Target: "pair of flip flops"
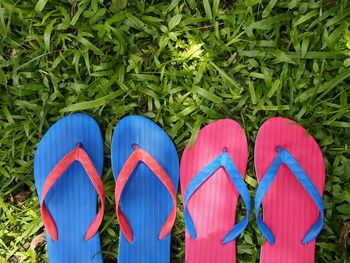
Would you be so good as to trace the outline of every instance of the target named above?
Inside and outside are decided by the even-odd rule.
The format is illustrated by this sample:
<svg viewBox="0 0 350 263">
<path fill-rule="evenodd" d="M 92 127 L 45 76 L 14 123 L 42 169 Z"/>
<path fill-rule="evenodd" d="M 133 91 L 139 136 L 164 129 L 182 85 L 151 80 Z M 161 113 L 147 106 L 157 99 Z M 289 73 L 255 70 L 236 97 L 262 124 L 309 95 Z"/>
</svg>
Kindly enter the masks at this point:
<svg viewBox="0 0 350 263">
<path fill-rule="evenodd" d="M 73 114 L 60 120 L 51 127 L 42 138 L 37 149 L 34 162 L 34 176 L 41 207 L 41 215 L 46 229 L 49 263 L 103 263 L 98 230 L 102 222 L 105 206 L 105 195 L 103 183 L 101 179 L 104 152 L 103 147 L 103 142 L 100 130 L 94 119 L 84 114 Z M 170 233 L 176 217 L 176 195 L 179 179 L 179 161 L 175 147 L 170 139 L 164 131 L 150 120 L 139 116 L 131 116 L 125 118 L 118 123 L 113 134 L 111 155 L 113 172 L 116 180 L 115 189 L 116 210 L 121 230 L 119 246 L 118 262 L 124 263 L 139 262 L 170 262 Z M 100 200 L 100 208 L 97 214 L 97 196 Z"/>
<path fill-rule="evenodd" d="M 325 168 L 321 150 L 313 137 L 306 134 L 306 130 L 289 119 L 278 117 L 267 120 L 261 127 L 256 138 L 254 154 L 256 175 L 259 183 L 255 198 L 255 206 L 256 220 L 259 228 L 266 240 L 261 249 L 260 258 L 260 263 L 309 263 L 314 261 L 315 240 L 322 228 L 324 219 L 324 213 L 322 195 L 325 182 Z M 235 238 L 243 232 L 248 222 L 250 210 L 250 199 L 248 190 L 243 180 L 245 176 L 248 158 L 248 146 L 245 133 L 238 123 L 232 120 L 220 120 L 206 126 L 200 131 L 192 148 L 186 147 L 181 160 L 181 190 L 184 201 L 186 233 L 186 263 L 231 263 L 236 261 Z M 239 194 L 246 208 L 246 214 L 236 225 L 235 220 Z M 263 208 L 263 219 L 259 215 L 261 204 Z"/>
<path fill-rule="evenodd" d="M 41 206 L 42 217 L 46 228 L 50 263 L 57 262 L 102 262 L 101 248 L 97 231 L 102 221 L 105 199 L 103 184 L 100 178 L 103 165 L 103 143 L 98 125 L 91 117 L 81 114 L 75 114 L 62 119 L 49 129 L 38 146 L 34 166 L 35 179 Z M 255 162 L 259 185 L 256 195 L 255 204 L 258 225 L 267 241 L 262 248 L 260 262 L 313 262 L 315 239 L 321 228 L 323 220 L 322 196 L 325 174 L 321 151 L 313 138 L 305 134 L 305 130 L 288 119 L 272 118 L 260 128 L 255 147 Z M 117 214 L 121 229 L 118 262 L 170 262 L 170 232 L 175 220 L 176 208 L 176 194 L 179 178 L 179 165 L 175 147 L 164 131 L 148 119 L 132 115 L 119 122 L 113 134 L 112 147 L 112 166 L 116 181 L 115 194 Z M 202 128 L 192 148 L 186 147 L 181 162 L 181 188 L 184 200 L 186 230 L 186 262 L 236 262 L 235 239 L 245 228 L 248 223 L 250 208 L 250 196 L 244 181 L 248 155 L 248 147 L 244 132 L 238 123 L 231 120 L 221 120 Z M 236 210 L 239 193 L 246 205 L 247 215 L 235 225 Z M 264 210 L 264 222 L 259 216 L 259 208 L 262 202 Z M 101 207 L 96 216 L 97 194 L 100 198 Z M 319 219 L 317 207 L 321 211 Z"/>
</svg>

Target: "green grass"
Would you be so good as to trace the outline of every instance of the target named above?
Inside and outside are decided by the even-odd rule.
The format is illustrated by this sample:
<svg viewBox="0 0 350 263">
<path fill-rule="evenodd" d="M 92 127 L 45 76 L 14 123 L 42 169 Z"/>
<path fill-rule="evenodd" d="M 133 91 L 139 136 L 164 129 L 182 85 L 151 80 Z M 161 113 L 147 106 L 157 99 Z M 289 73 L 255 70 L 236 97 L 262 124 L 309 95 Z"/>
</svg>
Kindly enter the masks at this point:
<svg viewBox="0 0 350 263">
<path fill-rule="evenodd" d="M 231 118 L 241 122 L 249 138 L 250 156 L 246 181 L 253 197 L 257 186 L 253 166 L 253 145 L 259 126 L 269 117 L 280 115 L 291 118 L 300 123 L 316 138 L 323 151 L 327 168 L 327 180 L 324 199 L 326 210 L 326 220 L 324 228 L 317 240 L 316 251 L 317 262 L 350 262 L 350 239 L 345 236 L 349 230 L 350 212 L 350 4 L 348 0 L 301 1 L 229 0 L 183 0 L 163 1 L 111 0 L 54 1 L 42 0 L 0 0 L 0 262 L 47 262 L 46 247 L 42 239 L 44 231 L 40 218 L 38 201 L 33 180 L 33 158 L 38 142 L 48 128 L 61 117 L 74 112 L 85 112 L 96 118 L 104 134 L 105 148 L 105 166 L 103 177 L 107 194 L 107 210 L 101 232 L 104 262 L 116 262 L 119 230 L 114 212 L 114 184 L 110 161 L 110 145 L 113 128 L 122 117 L 131 114 L 141 114 L 150 118 L 164 128 L 175 142 L 180 156 L 187 142 L 193 143 L 200 128 L 206 124 L 221 118 Z M 252 214 L 249 226 L 237 241 L 238 262 L 258 262 L 260 246 L 263 242 Z M 172 248 L 172 262 L 184 262 L 184 230 L 182 209 L 179 204 L 178 217 L 173 233 Z"/>
</svg>

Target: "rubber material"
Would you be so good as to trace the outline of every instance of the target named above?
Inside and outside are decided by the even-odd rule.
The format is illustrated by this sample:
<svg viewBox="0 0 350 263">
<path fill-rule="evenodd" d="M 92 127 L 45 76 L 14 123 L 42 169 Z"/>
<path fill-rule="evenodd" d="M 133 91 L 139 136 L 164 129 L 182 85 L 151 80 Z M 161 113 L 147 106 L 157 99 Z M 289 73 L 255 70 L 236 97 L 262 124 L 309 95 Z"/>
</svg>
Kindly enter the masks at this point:
<svg viewBox="0 0 350 263">
<path fill-rule="evenodd" d="M 168 191 L 173 201 L 173 207 L 167 219 L 163 225 L 158 238 L 161 240 L 165 238 L 171 231 L 175 221 L 176 217 L 177 202 L 176 199 L 176 192 L 173 184 L 171 179 L 167 173 L 157 161 L 146 151 L 140 148 L 138 145 L 134 144 L 134 152 L 130 156 L 119 173 L 115 186 L 115 195 L 116 211 L 119 224 L 121 230 L 123 234 L 130 244 L 133 242 L 133 233 L 131 227 L 122 210 L 119 204 L 120 202 L 120 198 L 127 183 L 132 173 L 140 162 L 141 162 L 149 168 L 156 177 L 161 181 Z"/>
<path fill-rule="evenodd" d="M 239 194 L 224 168 L 221 167 L 203 183 L 193 195 L 187 206 L 193 220 L 193 223 L 196 228 L 196 238 L 192 239 L 187 230 L 186 232 L 185 263 L 231 263 L 236 262 L 236 244 L 235 240 L 223 245 L 223 239 L 235 225 L 236 210 Z M 225 149 L 237 168 L 241 176 L 245 178 L 248 156 L 248 151 L 247 140 L 244 132 L 238 123 L 232 120 L 226 119 L 217 121 L 206 126 L 200 131 L 196 140 L 191 149 L 187 146 L 182 156 L 181 163 L 181 190 L 184 200 L 186 191 L 191 181 L 200 171 L 221 154 Z"/>
<path fill-rule="evenodd" d="M 102 258 L 99 234 L 95 234 L 90 240 L 84 240 L 86 233 L 97 214 L 97 193 L 82 165 L 78 162 L 74 162 L 55 183 L 47 194 L 45 201 L 47 207 L 57 227 L 58 235 L 58 241 L 52 240 L 50 236 L 46 235 L 48 247 L 48 255 L 50 263 L 74 262 L 75 263 L 102 263 Z M 84 114 L 79 113 L 67 116 L 54 124 L 46 133 L 41 140 L 36 151 L 34 162 L 34 174 L 37 191 L 40 201 L 45 180 L 52 170 L 63 157 L 74 149 L 80 143 L 92 161 L 99 175 L 102 175 L 103 161 L 103 143 L 101 134 L 98 125 L 94 119 Z"/>
<path fill-rule="evenodd" d="M 40 204 L 41 208 L 41 216 L 47 233 L 54 241 L 58 241 L 58 233 L 56 225 L 48 209 L 47 209 L 45 201 L 47 194 L 61 177 L 68 168 L 76 161 L 78 161 L 82 165 L 94 187 L 99 196 L 101 206 L 96 216 L 90 225 L 87 231 L 84 239 L 89 240 L 96 234 L 101 224 L 104 215 L 105 203 L 105 194 L 103 182 L 92 161 L 87 154 L 80 143 L 74 149 L 63 157 L 51 171 L 47 177 L 43 186 L 42 191 Z"/>
<path fill-rule="evenodd" d="M 266 224 L 264 223 L 259 214 L 259 211 L 263 200 L 267 192 L 268 192 L 278 173 L 279 168 L 284 164 L 288 167 L 296 178 L 304 188 L 313 200 L 317 206 L 320 212 L 320 216 L 316 222 L 311 227 L 307 232 L 303 238 L 302 243 L 304 245 L 308 244 L 315 239 L 323 228 L 324 220 L 324 210 L 323 201 L 316 187 L 302 168 L 291 154 L 280 146 L 278 146 L 277 149 L 278 153 L 273 161 L 271 165 L 266 172 L 259 183 L 259 186 L 256 192 L 255 199 L 255 204 L 256 220 L 259 228 L 263 235 L 270 244 L 275 244 L 275 239 L 274 235 Z"/>
<path fill-rule="evenodd" d="M 307 263 L 314 262 L 315 244 L 315 239 L 304 246 L 303 241 L 305 235 L 320 217 L 319 209 L 310 195 L 305 189 L 297 178 L 285 164 L 282 164 L 274 180 L 262 201 L 263 215 L 264 222 L 274 235 L 275 243 L 271 245 L 269 242 L 265 242 L 261 249 L 260 263 Z M 291 120 L 285 118 L 277 117 L 268 120 L 262 125 L 258 133 L 255 145 L 255 168 L 259 184 L 278 153 L 278 147 L 287 151 L 297 162 L 318 190 L 320 196 L 322 196 L 325 182 L 325 168 L 322 153 L 317 143 L 312 136 L 308 135 L 305 129 Z"/>
<path fill-rule="evenodd" d="M 231 158 L 225 149 L 222 153 L 201 170 L 198 173 L 191 181 L 188 185 L 186 189 L 186 193 L 184 199 L 184 214 L 185 224 L 186 228 L 192 239 L 197 239 L 196 230 L 191 216 L 188 210 L 187 204 L 192 196 L 210 177 L 214 175 L 216 170 L 220 168 L 224 168 L 226 173 L 227 173 L 228 177 L 239 192 L 245 205 L 247 212 L 243 219 L 232 228 L 226 235 L 223 239 L 222 243 L 226 244 L 236 239 L 245 229 L 247 225 L 249 220 L 250 210 L 250 194 L 244 180 L 240 174 Z"/>
<path fill-rule="evenodd" d="M 135 169 L 134 169 L 123 190 L 120 201 L 121 208 L 133 232 L 133 240 L 130 244 L 121 231 L 120 236 L 118 258 L 118 263 L 165 263 L 170 262 L 170 246 L 171 234 L 167 235 L 164 239 L 159 239 L 160 232 L 169 215 L 173 208 L 173 201 L 167 189 L 155 174 L 144 163 L 140 162 Z M 115 179 L 117 180 L 119 173 L 134 150 L 135 145 L 149 154 L 157 161 L 171 178 L 175 191 L 177 191 L 179 178 L 179 162 L 175 146 L 165 132 L 151 120 L 141 116 L 129 116 L 122 119 L 115 128 L 112 140 L 112 167 Z"/>
</svg>

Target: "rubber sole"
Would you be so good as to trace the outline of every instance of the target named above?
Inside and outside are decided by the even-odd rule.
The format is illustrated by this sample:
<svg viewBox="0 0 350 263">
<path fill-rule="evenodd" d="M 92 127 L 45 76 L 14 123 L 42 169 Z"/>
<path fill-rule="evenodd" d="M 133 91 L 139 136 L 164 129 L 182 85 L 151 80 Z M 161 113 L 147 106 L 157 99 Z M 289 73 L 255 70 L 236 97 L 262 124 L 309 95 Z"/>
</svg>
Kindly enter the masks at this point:
<svg viewBox="0 0 350 263">
<path fill-rule="evenodd" d="M 318 208 L 306 191 L 288 168 L 283 164 L 265 197 L 262 204 L 264 221 L 275 235 L 276 243 L 272 246 L 266 241 L 261 249 L 260 263 L 309 263 L 314 262 L 315 248 L 315 241 L 303 246 L 301 241 L 308 230 L 315 223 L 319 216 Z M 255 149 L 255 167 L 258 180 L 259 182 L 277 154 L 277 146 L 281 146 L 292 154 L 313 182 L 322 196 L 325 182 L 325 166 L 321 151 L 317 143 L 312 136 L 308 135 L 305 129 L 291 120 L 279 117 L 268 119 L 261 127 L 256 138 Z"/>
<path fill-rule="evenodd" d="M 162 240 L 158 240 L 159 233 L 170 212 L 173 207 L 173 202 L 169 193 L 165 187 L 160 181 L 144 163 L 139 163 L 129 179 L 124 189 L 120 202 L 122 210 L 126 217 L 132 229 L 134 239 L 132 243 L 129 243 L 122 232 L 120 232 L 120 237 L 118 257 L 118 262 L 123 263 L 166 263 L 170 262 L 170 242 L 171 238 L 170 234 Z M 176 149 L 170 138 L 162 129 L 149 119 L 141 116 L 128 116 L 120 121 L 115 128 L 112 141 L 112 166 L 115 179 L 117 179 L 120 171 L 133 151 L 133 145 L 136 144 L 142 149 L 148 152 L 165 170 L 171 178 L 176 190 L 178 188 L 179 174 L 179 162 Z"/>
<path fill-rule="evenodd" d="M 197 239 L 192 239 L 186 230 L 185 257 L 186 263 L 231 263 L 236 262 L 236 242 L 233 241 L 225 245 L 222 244 L 222 240 L 228 232 L 235 224 L 236 211 L 239 194 L 223 168 L 219 168 L 194 194 L 188 204 L 188 208 L 194 222 L 197 233 Z M 244 132 L 238 123 L 232 120 L 227 119 L 217 121 L 206 126 L 200 131 L 196 140 L 191 149 L 187 146 L 182 156 L 180 172 L 181 190 L 183 198 L 186 192 L 187 186 L 193 177 L 204 167 L 216 157 L 222 153 L 225 148 L 235 164 L 242 177 L 245 177 L 248 157 L 248 149 L 247 140 Z"/>
<path fill-rule="evenodd" d="M 97 234 L 91 239 L 85 242 L 84 238 L 85 234 L 96 215 L 97 205 L 97 194 L 84 169 L 79 162 L 74 162 L 51 189 L 46 198 L 46 204 L 54 220 L 58 230 L 58 241 L 54 241 L 47 235 L 48 254 L 49 262 L 52 263 L 72 262 L 77 263 L 102 263 L 102 256 L 99 235 Z M 104 153 L 103 150 L 103 142 L 99 127 L 95 120 L 87 115 L 78 113 L 70 115 L 56 122 L 45 134 L 41 140 L 36 151 L 34 162 L 34 177 L 38 195 L 40 200 L 43 186 L 46 179 L 50 172 L 65 155 L 76 147 L 77 143 L 81 143 L 87 153 L 93 162 L 100 175 L 102 174 Z"/>
</svg>

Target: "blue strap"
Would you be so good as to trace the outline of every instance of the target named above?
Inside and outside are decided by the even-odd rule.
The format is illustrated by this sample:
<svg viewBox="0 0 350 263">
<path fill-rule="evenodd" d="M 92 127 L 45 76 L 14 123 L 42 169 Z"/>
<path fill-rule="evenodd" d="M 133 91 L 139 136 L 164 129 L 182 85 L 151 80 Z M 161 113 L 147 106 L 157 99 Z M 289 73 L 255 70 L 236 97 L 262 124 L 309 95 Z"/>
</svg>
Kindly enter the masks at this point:
<svg viewBox="0 0 350 263">
<path fill-rule="evenodd" d="M 221 167 L 225 168 L 231 180 L 236 187 L 242 198 L 245 204 L 247 213 L 245 217 L 237 224 L 232 228 L 224 238 L 222 242 L 226 244 L 232 241 L 242 233 L 246 227 L 248 223 L 250 211 L 250 195 L 247 187 L 244 181 L 234 163 L 228 153 L 224 149 L 224 152 L 217 157 L 206 166 L 202 170 L 198 172 L 196 176 L 192 178 L 191 182 L 188 184 L 185 195 L 184 202 L 185 211 L 184 215 L 185 225 L 192 239 L 196 239 L 196 230 L 191 216 L 188 210 L 187 205 L 191 197 L 202 184 Z"/>
<path fill-rule="evenodd" d="M 270 244 L 275 244 L 275 238 L 268 226 L 264 223 L 262 219 L 259 215 L 259 211 L 264 197 L 267 192 L 271 186 L 277 174 L 280 167 L 283 163 L 291 170 L 297 179 L 305 189 L 311 197 L 317 206 L 320 212 L 320 217 L 316 222 L 308 231 L 305 235 L 302 241 L 303 245 L 307 244 L 315 239 L 318 235 L 322 229 L 324 222 L 324 210 L 322 198 L 316 187 L 310 179 L 294 157 L 286 150 L 281 147 L 277 147 L 278 153 L 270 166 L 262 178 L 257 190 L 255 200 L 255 207 L 256 219 L 258 226 L 261 230 L 262 234 Z"/>
</svg>

